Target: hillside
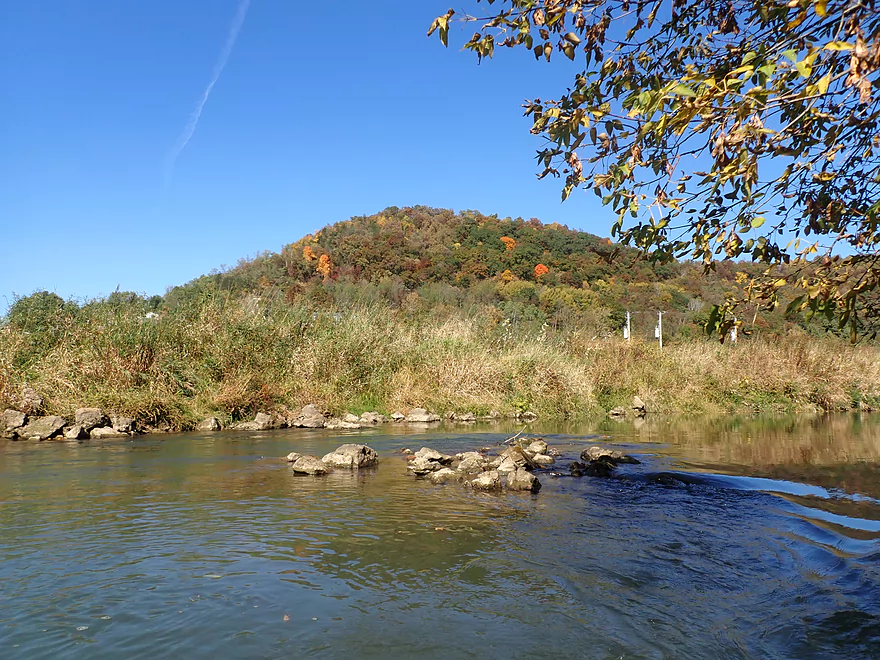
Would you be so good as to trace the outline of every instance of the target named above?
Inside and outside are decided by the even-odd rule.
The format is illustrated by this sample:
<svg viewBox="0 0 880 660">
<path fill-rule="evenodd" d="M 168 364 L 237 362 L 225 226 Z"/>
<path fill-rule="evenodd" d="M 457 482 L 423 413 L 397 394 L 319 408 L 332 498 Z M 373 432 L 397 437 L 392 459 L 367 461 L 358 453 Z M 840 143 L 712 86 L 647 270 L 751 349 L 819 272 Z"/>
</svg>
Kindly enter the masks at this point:
<svg viewBox="0 0 880 660">
<path fill-rule="evenodd" d="M 627 310 L 633 313 L 634 335 L 652 337 L 658 311 L 666 311 L 664 333 L 670 338 L 700 334 L 709 305 L 721 303 L 726 293 L 736 290 L 736 272 L 753 268 L 751 264 L 722 262 L 715 273 L 705 274 L 701 266 L 688 263 L 655 264 L 640 258 L 637 251 L 612 244 L 609 240 L 554 223 L 545 225 L 536 219 L 504 219 L 471 211 L 459 212 L 423 207 L 403 208 L 391 207 L 380 213 L 338 222 L 283 248 L 280 253 L 266 253 L 172 290 L 166 298 L 171 305 L 209 290 L 255 294 L 264 299 L 306 300 L 312 303 L 341 306 L 380 303 L 417 312 L 452 307 L 490 306 L 501 323 L 549 325 L 555 329 L 578 327 L 595 334 L 619 331 Z M 748 329 L 779 331 L 786 325 L 781 314 L 751 309 Z"/>
</svg>

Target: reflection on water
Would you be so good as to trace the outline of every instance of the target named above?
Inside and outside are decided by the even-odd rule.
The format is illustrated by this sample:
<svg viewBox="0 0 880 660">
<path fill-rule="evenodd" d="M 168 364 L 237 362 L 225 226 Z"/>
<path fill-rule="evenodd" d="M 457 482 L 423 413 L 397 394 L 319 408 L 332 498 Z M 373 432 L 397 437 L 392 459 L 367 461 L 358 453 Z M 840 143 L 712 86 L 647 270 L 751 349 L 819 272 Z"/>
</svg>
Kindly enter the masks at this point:
<svg viewBox="0 0 880 660">
<path fill-rule="evenodd" d="M 880 505 L 876 467 L 880 453 L 880 419 L 835 416 L 827 419 L 757 419 L 605 421 L 593 428 L 544 428 L 548 440 L 562 451 L 561 468 L 586 445 L 604 441 L 637 453 L 643 462 L 608 480 L 544 476 L 541 494 L 487 495 L 411 479 L 395 449 L 426 444 L 451 452 L 496 443 L 516 429 L 477 427 L 406 430 L 406 435 L 373 430 L 345 435 L 292 430 L 271 433 L 192 435 L 97 443 L 7 443 L 0 446 L 0 657 L 327 657 L 752 658 L 880 657 Z M 292 450 L 319 454 L 356 437 L 379 450 L 382 461 L 377 470 L 298 478 L 277 458 Z"/>
</svg>

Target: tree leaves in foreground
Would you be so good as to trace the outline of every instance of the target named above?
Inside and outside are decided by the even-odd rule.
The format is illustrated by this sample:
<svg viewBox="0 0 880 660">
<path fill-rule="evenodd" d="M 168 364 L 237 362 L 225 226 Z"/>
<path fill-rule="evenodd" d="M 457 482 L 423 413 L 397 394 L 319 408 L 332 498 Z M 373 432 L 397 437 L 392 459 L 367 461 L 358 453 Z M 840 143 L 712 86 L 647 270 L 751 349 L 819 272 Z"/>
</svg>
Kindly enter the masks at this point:
<svg viewBox="0 0 880 660">
<path fill-rule="evenodd" d="M 450 11 L 432 24 L 444 44 L 456 19 L 477 29 L 464 46 L 482 59 L 501 47 L 530 49 L 539 61 L 565 57 L 584 66 L 557 100 L 534 99 L 523 106 L 533 122 L 532 133 L 547 140 L 537 155 L 541 178 L 550 175 L 564 180 L 563 200 L 579 187 L 592 189 L 618 216 L 611 233 L 662 261 L 678 257 L 696 259 L 712 269 L 717 259 L 750 259 L 767 265 L 763 275 L 747 281 L 747 297 L 773 307 L 786 302 L 790 313 L 822 314 L 849 328 L 852 338 L 875 333 L 874 325 L 880 318 L 880 235 L 877 230 L 880 207 L 880 103 L 880 13 L 872 0 L 753 0 L 658 0 L 654 2 L 630 0 L 478 0 L 479 17 Z M 738 300 L 731 299 L 714 314 L 710 325 L 724 336 Z"/>
</svg>

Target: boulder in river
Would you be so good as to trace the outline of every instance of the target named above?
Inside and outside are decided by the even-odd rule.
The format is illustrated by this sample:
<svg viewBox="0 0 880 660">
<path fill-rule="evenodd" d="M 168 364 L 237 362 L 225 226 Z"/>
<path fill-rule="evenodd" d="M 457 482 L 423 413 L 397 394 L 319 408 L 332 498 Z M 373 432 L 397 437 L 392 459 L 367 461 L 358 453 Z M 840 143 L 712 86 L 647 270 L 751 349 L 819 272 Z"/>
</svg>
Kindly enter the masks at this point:
<svg viewBox="0 0 880 660">
<path fill-rule="evenodd" d="M 0 437 L 13 438 L 17 435 L 17 430 L 25 426 L 27 419 L 27 415 L 23 412 L 11 409 L 7 409 L 2 413 L 0 413 Z"/>
<path fill-rule="evenodd" d="M 454 461 L 454 457 L 449 455 L 443 454 L 433 449 L 426 447 L 422 447 L 413 455 L 417 458 L 421 457 L 430 460 L 435 461 L 443 465 L 449 465 Z"/>
<path fill-rule="evenodd" d="M 418 476 L 422 476 L 432 472 L 440 470 L 443 466 L 438 462 L 427 458 L 423 456 L 416 456 L 407 464 L 407 470 Z"/>
<path fill-rule="evenodd" d="M 286 456 L 286 460 L 291 463 L 295 462 L 296 461 L 303 455 L 297 452 L 291 452 Z"/>
<path fill-rule="evenodd" d="M 362 425 L 358 421 L 353 422 L 338 418 L 331 418 L 324 421 L 324 428 L 331 430 L 354 430 L 361 429 Z M 354 419 L 357 420 L 356 416 Z"/>
<path fill-rule="evenodd" d="M 212 416 L 213 417 L 208 417 L 203 420 L 196 426 L 196 430 L 201 431 L 208 431 L 213 432 L 220 431 L 222 427 L 218 419 Z"/>
<path fill-rule="evenodd" d="M 501 473 L 496 470 L 492 470 L 479 474 L 478 476 L 467 483 L 476 490 L 497 490 L 501 488 Z"/>
<path fill-rule="evenodd" d="M 55 415 L 38 417 L 32 419 L 24 426 L 16 430 L 16 433 L 21 439 L 41 441 L 60 435 L 66 423 L 65 418 Z"/>
<path fill-rule="evenodd" d="M 428 474 L 428 479 L 435 484 L 443 484 L 449 481 L 456 480 L 462 476 L 457 472 L 449 468 L 442 468 Z"/>
<path fill-rule="evenodd" d="M 360 423 L 364 425 L 375 425 L 387 423 L 388 419 L 385 415 L 377 412 L 364 412 L 359 419 Z"/>
<path fill-rule="evenodd" d="M 87 407 L 85 408 L 80 408 L 75 411 L 74 424 L 82 427 L 87 432 L 96 427 L 105 426 L 109 425 L 109 420 L 100 408 Z"/>
<path fill-rule="evenodd" d="M 531 460 L 540 467 L 546 467 L 555 464 L 555 459 L 551 456 L 539 453 L 531 456 Z"/>
<path fill-rule="evenodd" d="M 302 455 L 297 460 L 292 463 L 292 470 L 296 473 L 314 475 L 321 475 L 329 472 L 332 469 L 320 459 L 314 456 L 308 455 Z"/>
<path fill-rule="evenodd" d="M 64 438 L 70 440 L 77 440 L 89 438 L 89 433 L 82 425 L 74 425 L 69 427 L 64 427 L 63 434 Z"/>
<path fill-rule="evenodd" d="M 89 432 L 89 436 L 93 439 L 120 438 L 129 436 L 130 434 L 126 432 L 118 430 L 110 426 L 98 427 L 94 428 Z"/>
<path fill-rule="evenodd" d="M 590 462 L 600 460 L 606 461 L 615 464 L 639 464 L 640 462 L 636 459 L 619 451 L 594 446 L 581 451 L 581 460 Z"/>
<path fill-rule="evenodd" d="M 391 415 L 391 419 L 396 422 L 399 422 L 404 420 L 406 416 L 401 412 L 400 411 L 396 411 Z"/>
<path fill-rule="evenodd" d="M 412 408 L 405 418 L 405 421 L 409 423 L 425 423 L 440 422 L 440 416 L 430 412 L 423 408 Z"/>
<path fill-rule="evenodd" d="M 278 428 L 278 424 L 274 418 L 270 415 L 262 412 L 258 412 L 253 421 L 247 422 L 240 422 L 232 425 L 230 428 L 234 430 L 247 431 L 263 431 Z M 322 423 L 323 425 L 323 416 Z"/>
<path fill-rule="evenodd" d="M 315 406 L 310 404 L 303 407 L 299 414 L 295 418 L 293 422 L 293 426 L 303 428 L 324 428 L 325 420 L 323 413 Z"/>
<path fill-rule="evenodd" d="M 541 488 L 541 484 L 537 477 L 523 468 L 518 468 L 512 472 L 508 473 L 505 486 L 508 490 L 537 492 Z"/>
<path fill-rule="evenodd" d="M 467 452 L 462 455 L 459 463 L 457 467 L 458 471 L 464 474 L 473 474 L 481 472 L 488 468 L 489 462 L 484 455 L 477 452 Z"/>
<path fill-rule="evenodd" d="M 549 449 L 548 444 L 543 440 L 539 439 L 532 442 L 526 447 L 524 449 L 525 453 L 531 455 L 542 454 L 546 455 Z"/>
<path fill-rule="evenodd" d="M 135 432 L 135 420 L 129 417 L 116 415 L 112 415 L 110 419 L 112 428 L 118 432 L 127 434 Z"/>
<path fill-rule="evenodd" d="M 345 444 L 340 446 L 335 451 L 323 456 L 322 461 L 326 464 L 335 468 L 343 468 L 356 469 L 370 467 L 374 466 L 378 464 L 378 455 L 376 451 L 370 447 L 362 444 Z"/>
</svg>

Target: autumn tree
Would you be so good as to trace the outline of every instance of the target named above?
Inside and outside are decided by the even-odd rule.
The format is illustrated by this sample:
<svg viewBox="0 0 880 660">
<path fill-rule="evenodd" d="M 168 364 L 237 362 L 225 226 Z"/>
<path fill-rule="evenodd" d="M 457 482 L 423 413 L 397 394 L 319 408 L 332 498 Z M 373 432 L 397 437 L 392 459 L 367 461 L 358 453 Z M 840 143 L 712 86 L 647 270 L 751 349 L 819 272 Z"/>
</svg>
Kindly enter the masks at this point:
<svg viewBox="0 0 880 660">
<path fill-rule="evenodd" d="M 447 45 L 450 28 L 458 20 L 477 29 L 463 46 L 481 58 L 491 57 L 499 47 L 531 49 L 537 59 L 550 62 L 562 56 L 583 65 L 570 86 L 554 99 L 533 99 L 524 106 L 534 134 L 547 140 L 537 154 L 540 177 L 560 177 L 563 199 L 579 188 L 591 190 L 617 215 L 611 234 L 665 262 L 676 257 L 695 259 L 711 270 L 718 260 L 748 258 L 765 266 L 763 272 L 747 281 L 745 296 L 771 307 L 787 301 L 789 310 L 824 314 L 856 337 L 867 332 L 880 317 L 880 194 L 880 101 L 880 13 L 872 0 L 485 0 L 477 0 L 471 13 L 446 12 L 430 28 Z M 709 325 L 723 335 L 733 322 L 729 312 L 741 301 L 733 298 L 715 310 Z"/>
</svg>

